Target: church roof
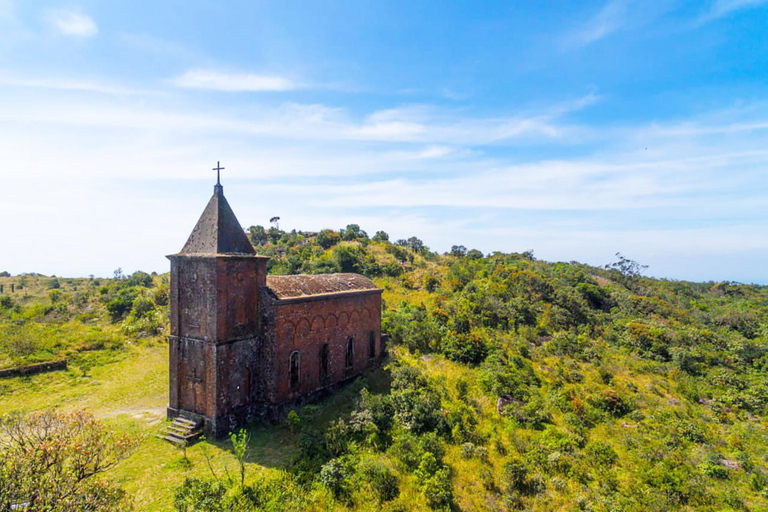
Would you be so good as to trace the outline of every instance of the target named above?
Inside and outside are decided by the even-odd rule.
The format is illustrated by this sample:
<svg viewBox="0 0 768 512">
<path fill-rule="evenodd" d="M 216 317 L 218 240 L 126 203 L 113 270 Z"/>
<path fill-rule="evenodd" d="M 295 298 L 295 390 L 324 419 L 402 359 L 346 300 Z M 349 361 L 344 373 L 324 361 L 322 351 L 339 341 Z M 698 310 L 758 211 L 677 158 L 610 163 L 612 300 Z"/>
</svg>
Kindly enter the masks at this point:
<svg viewBox="0 0 768 512">
<path fill-rule="evenodd" d="M 189 237 L 185 245 L 179 254 L 256 254 L 245 233 L 223 194 L 223 188 L 218 182 L 214 188 L 214 193 Z"/>
<path fill-rule="evenodd" d="M 301 275 L 267 275 L 267 286 L 278 299 L 299 298 L 321 295 L 372 290 L 379 290 L 370 279 L 358 274 L 348 273 L 339 273 L 335 274 Z"/>
</svg>

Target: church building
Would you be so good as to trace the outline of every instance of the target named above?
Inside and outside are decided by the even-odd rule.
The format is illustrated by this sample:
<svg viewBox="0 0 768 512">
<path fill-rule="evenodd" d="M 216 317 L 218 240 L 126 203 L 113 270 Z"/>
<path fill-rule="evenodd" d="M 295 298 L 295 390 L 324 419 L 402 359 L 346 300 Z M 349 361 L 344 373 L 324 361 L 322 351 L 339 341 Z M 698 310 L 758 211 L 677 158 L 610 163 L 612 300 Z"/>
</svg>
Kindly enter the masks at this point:
<svg viewBox="0 0 768 512">
<path fill-rule="evenodd" d="M 384 351 L 381 333 L 381 291 L 366 277 L 356 274 L 334 274 L 277 276 L 267 275 L 266 264 L 269 257 L 257 255 L 223 194 L 223 188 L 218 181 L 212 197 L 180 253 L 168 256 L 171 262 L 170 320 L 171 332 L 169 339 L 170 379 L 169 418 L 181 417 L 199 422 L 208 436 L 220 437 L 246 423 L 259 419 L 270 421 L 278 420 L 288 408 L 320 397 L 339 384 L 356 376 L 379 361 Z"/>
</svg>

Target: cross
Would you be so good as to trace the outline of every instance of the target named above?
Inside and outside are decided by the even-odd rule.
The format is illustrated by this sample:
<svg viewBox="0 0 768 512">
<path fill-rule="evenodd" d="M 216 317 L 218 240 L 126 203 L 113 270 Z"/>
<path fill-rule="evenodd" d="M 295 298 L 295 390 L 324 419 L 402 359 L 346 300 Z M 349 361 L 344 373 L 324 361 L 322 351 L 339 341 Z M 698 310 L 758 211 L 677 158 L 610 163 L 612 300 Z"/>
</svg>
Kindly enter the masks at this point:
<svg viewBox="0 0 768 512">
<path fill-rule="evenodd" d="M 217 185 L 220 186 L 220 170 L 224 170 L 225 168 L 220 167 L 220 163 L 221 162 L 217 161 L 217 168 L 213 168 L 213 170 L 217 170 Z"/>
</svg>

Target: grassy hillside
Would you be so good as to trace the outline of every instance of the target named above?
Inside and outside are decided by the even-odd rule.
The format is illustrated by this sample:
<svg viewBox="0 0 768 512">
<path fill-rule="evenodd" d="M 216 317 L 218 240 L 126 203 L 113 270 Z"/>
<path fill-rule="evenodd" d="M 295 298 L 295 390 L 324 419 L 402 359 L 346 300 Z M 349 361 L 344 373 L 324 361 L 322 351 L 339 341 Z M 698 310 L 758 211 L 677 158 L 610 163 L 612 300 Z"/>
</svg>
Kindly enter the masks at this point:
<svg viewBox="0 0 768 512">
<path fill-rule="evenodd" d="M 730 283 L 693 283 L 643 278 L 634 262 L 621 258 L 610 269 L 537 261 L 531 253 L 486 255 L 456 246 L 450 255 L 433 254 L 416 238 L 391 244 L 382 232 L 370 238 L 353 225 L 343 230 L 304 234 L 250 227 L 248 235 L 260 253 L 270 255 L 271 273 L 362 272 L 384 289 L 384 328 L 392 337 L 387 365 L 356 381 L 326 403 L 300 409 L 285 426 L 253 426 L 245 457 L 246 479 L 242 487 L 230 441 L 198 443 L 183 454 L 152 436 L 162 427 L 167 385 L 166 349 L 163 338 L 167 322 L 167 277 L 139 273 L 118 279 L 70 280 L 36 276 L 0 278 L 0 283 L 22 284 L 22 290 L 0 299 L 0 367 L 65 357 L 71 361 L 69 371 L 0 381 L 0 411 L 87 408 L 115 429 L 142 436 L 138 450 L 108 475 L 131 494 L 136 510 L 611 510 L 768 510 L 768 288 Z"/>
</svg>

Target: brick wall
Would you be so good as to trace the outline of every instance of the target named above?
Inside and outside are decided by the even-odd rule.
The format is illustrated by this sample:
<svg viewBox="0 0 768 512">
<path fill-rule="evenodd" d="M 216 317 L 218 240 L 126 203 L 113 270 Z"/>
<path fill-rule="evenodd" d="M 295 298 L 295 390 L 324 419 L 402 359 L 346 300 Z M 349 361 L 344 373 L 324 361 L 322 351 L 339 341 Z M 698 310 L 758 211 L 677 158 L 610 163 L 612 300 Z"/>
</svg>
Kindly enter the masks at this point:
<svg viewBox="0 0 768 512">
<path fill-rule="evenodd" d="M 358 374 L 366 368 L 374 364 L 381 355 L 382 349 L 380 337 L 381 311 L 381 294 L 379 290 L 372 292 L 351 293 L 338 296 L 314 297 L 310 300 L 279 302 L 275 308 L 275 353 L 273 401 L 279 403 L 294 399 Z M 291 386 L 291 353 L 298 352 L 298 384 Z M 328 367 L 327 378 L 321 379 L 321 356 L 324 344 L 328 344 Z M 346 355 L 347 341 L 353 339 L 354 355 L 351 368 L 346 366 Z M 372 335 L 374 340 L 374 358 L 369 357 L 369 340 Z"/>
</svg>

